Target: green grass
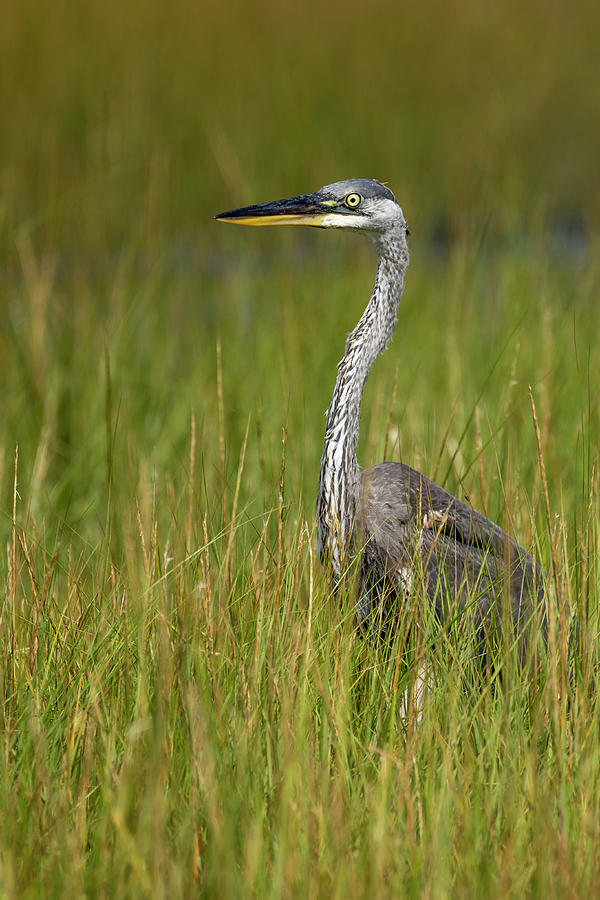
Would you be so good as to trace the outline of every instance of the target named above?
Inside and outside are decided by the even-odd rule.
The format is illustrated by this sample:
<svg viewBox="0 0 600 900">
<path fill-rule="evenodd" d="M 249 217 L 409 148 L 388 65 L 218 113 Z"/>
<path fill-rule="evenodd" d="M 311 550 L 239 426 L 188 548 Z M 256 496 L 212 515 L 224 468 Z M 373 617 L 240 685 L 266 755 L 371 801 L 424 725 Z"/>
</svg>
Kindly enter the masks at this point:
<svg viewBox="0 0 600 900">
<path fill-rule="evenodd" d="M 600 347 L 597 167 L 599 132 L 588 116 L 597 80 L 596 5 L 582 3 L 577 17 L 559 5 L 544 16 L 533 2 L 480 16 L 478 4 L 378 5 L 375 14 L 350 3 L 302 12 L 263 0 L 251 14 L 241 3 L 217 9 L 131 0 L 117 9 L 90 0 L 79 5 L 24 2 L 3 14 L 0 91 L 5 136 L 0 145 L 0 518 L 2 599 L 0 609 L 0 896 L 196 897 L 596 896 L 600 885 L 600 712 L 597 701 L 600 567 Z M 350 595 L 333 599 L 316 560 L 314 508 L 324 417 L 344 341 L 370 292 L 374 262 L 371 249 L 352 236 L 303 231 L 229 229 L 210 220 L 214 212 L 246 201 L 271 199 L 356 174 L 388 178 L 410 221 L 412 258 L 395 341 L 374 368 L 366 389 L 359 456 L 365 466 L 386 456 L 415 465 L 509 529 L 557 579 L 565 606 L 551 609 L 551 644 L 540 665 L 517 673 L 508 650 L 502 683 L 473 681 L 466 637 L 436 628 L 425 613 L 420 641 L 407 650 L 400 641 L 412 612 L 404 610 L 397 644 L 387 652 L 356 636 Z M 556 210 L 579 211 L 589 230 L 586 247 L 556 253 Z M 434 676 L 419 719 L 404 696 L 424 655 Z M 437 221 L 447 222 L 451 240 L 440 255 L 428 239 Z"/>
</svg>

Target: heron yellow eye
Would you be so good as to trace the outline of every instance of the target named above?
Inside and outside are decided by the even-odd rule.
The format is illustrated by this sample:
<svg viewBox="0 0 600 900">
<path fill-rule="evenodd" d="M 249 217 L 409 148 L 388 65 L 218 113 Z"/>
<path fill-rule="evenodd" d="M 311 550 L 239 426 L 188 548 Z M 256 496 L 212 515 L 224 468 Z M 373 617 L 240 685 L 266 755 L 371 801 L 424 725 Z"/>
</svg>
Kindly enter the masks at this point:
<svg viewBox="0 0 600 900">
<path fill-rule="evenodd" d="M 349 193 L 346 197 L 344 202 L 347 207 L 351 209 L 357 208 L 360 204 L 362 200 L 361 194 L 356 193 Z"/>
</svg>

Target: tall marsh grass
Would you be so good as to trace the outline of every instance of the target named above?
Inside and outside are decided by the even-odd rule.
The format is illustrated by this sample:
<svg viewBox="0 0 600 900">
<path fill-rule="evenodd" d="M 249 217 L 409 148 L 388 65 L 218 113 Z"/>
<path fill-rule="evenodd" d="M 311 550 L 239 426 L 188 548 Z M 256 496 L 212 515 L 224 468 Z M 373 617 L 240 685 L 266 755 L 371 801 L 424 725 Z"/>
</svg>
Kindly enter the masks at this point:
<svg viewBox="0 0 600 900">
<path fill-rule="evenodd" d="M 599 463 L 600 281 L 594 220 L 598 134 L 581 113 L 595 83 L 594 5 L 581 3 L 579 17 L 557 4 L 547 16 L 536 2 L 482 16 L 476 3 L 406 8 L 332 4 L 316 23 L 285 4 L 204 8 L 130 0 L 116 8 L 91 2 L 15 5 L 3 15 L 0 89 L 6 134 L 0 146 L 0 375 L 0 512 L 2 600 L 0 615 L 0 891 L 3 896 L 423 896 L 596 895 L 600 881 L 600 735 L 597 696 L 600 533 Z M 505 526 L 549 571 L 564 603 L 552 606 L 549 650 L 539 667 L 473 683 L 465 641 L 427 620 L 415 646 L 380 648 L 356 635 L 351 596 L 333 598 L 316 559 L 313 510 L 325 413 L 341 348 L 369 293 L 374 265 L 370 249 L 345 235 L 247 232 L 212 224 L 210 216 L 229 205 L 281 196 L 355 174 L 389 177 L 412 226 L 412 259 L 395 342 L 374 369 L 365 394 L 360 450 L 364 465 L 385 457 L 408 461 Z M 423 657 L 434 673 L 421 710 L 405 702 Z M 558 209 L 580 215 L 584 236 L 556 230 Z"/>
</svg>

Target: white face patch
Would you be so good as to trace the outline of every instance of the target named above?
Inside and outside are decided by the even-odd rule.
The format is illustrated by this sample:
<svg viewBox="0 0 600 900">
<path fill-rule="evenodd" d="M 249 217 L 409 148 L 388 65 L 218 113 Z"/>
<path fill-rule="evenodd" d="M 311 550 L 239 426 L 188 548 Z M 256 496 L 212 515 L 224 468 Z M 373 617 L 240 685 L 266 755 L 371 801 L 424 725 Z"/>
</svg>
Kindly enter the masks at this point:
<svg viewBox="0 0 600 900">
<path fill-rule="evenodd" d="M 363 201 L 364 213 L 358 212 L 351 214 L 333 212 L 324 216 L 320 223 L 321 227 L 375 231 L 387 230 L 397 224 L 404 224 L 403 212 L 396 202 L 388 199 L 367 199 Z"/>
<path fill-rule="evenodd" d="M 363 230 L 372 228 L 371 222 L 369 217 L 360 215 L 336 213 L 326 214 L 321 223 L 321 227 L 351 229 L 359 229 Z"/>
</svg>

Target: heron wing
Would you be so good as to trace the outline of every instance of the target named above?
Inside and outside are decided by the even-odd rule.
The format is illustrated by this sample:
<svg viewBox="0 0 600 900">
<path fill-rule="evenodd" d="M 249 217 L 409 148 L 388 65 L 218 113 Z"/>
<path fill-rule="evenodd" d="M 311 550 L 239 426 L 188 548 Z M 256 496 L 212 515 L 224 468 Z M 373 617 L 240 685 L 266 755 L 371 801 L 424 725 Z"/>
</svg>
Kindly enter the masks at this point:
<svg viewBox="0 0 600 900">
<path fill-rule="evenodd" d="M 496 524 L 411 467 L 401 463 L 383 462 L 363 471 L 361 478 L 361 501 L 358 513 L 359 532 L 365 561 L 364 572 L 373 572 L 375 578 L 407 584 L 407 572 L 413 572 L 417 563 L 421 569 L 427 591 L 442 615 L 442 583 L 446 594 L 475 596 L 480 615 L 485 616 L 493 602 L 506 593 L 511 597 L 514 621 L 519 619 L 526 596 L 543 597 L 543 573 L 524 549 Z"/>
</svg>

